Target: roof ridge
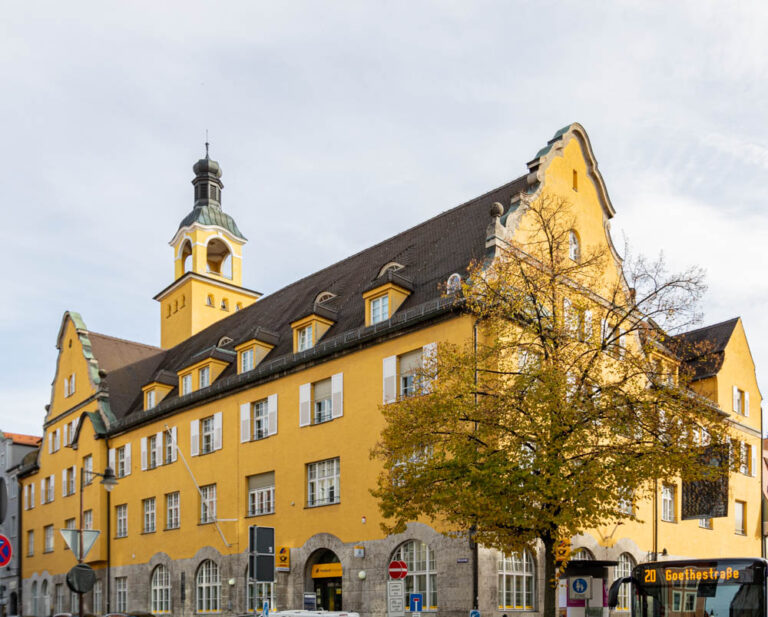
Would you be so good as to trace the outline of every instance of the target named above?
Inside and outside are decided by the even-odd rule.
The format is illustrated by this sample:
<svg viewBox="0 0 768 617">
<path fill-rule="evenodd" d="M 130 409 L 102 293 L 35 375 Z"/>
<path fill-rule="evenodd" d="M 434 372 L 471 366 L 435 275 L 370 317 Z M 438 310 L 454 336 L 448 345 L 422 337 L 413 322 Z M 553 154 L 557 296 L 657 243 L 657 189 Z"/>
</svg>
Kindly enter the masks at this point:
<svg viewBox="0 0 768 617">
<path fill-rule="evenodd" d="M 433 216 L 419 223 L 383 240 L 358 251 L 357 252 L 314 272 L 292 282 L 259 299 L 259 301 L 249 306 L 254 306 L 260 302 L 272 297 L 308 279 L 357 257 L 363 253 L 374 249 L 397 238 L 413 231 L 462 208 L 467 207 L 491 194 L 508 187 L 527 177 L 528 173 L 521 176 L 469 200 Z"/>
<path fill-rule="evenodd" d="M 684 336 L 698 332 L 704 330 L 711 329 L 717 327 L 722 326 L 731 322 L 736 322 L 740 319 L 740 315 L 735 317 L 712 324 L 706 326 L 702 326 L 695 329 L 682 332 L 673 336 L 675 337 Z"/>
<path fill-rule="evenodd" d="M 105 338 L 120 342 L 127 343 L 132 345 L 144 347 L 149 349 L 153 349 L 159 351 L 164 351 L 161 347 L 139 342 L 126 339 L 93 331 L 89 331 L 89 336 L 96 335 Z"/>
</svg>

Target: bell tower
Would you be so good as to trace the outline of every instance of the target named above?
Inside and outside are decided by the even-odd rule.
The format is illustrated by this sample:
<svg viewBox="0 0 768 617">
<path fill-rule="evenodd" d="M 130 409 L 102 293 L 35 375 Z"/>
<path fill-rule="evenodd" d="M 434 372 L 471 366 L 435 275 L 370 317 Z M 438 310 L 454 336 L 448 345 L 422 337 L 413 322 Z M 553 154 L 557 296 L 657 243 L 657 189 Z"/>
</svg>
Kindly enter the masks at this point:
<svg viewBox="0 0 768 617">
<path fill-rule="evenodd" d="M 193 209 L 181 222 L 170 243 L 174 258 L 174 281 L 154 297 L 161 304 L 161 346 L 166 349 L 174 346 L 221 319 L 255 302 L 262 294 L 242 287 L 242 249 L 247 241 L 238 228 L 233 218 L 221 210 L 221 197 L 224 186 L 221 181 L 222 171 L 219 163 L 209 157 L 209 145 L 206 141 L 206 156 L 193 165 L 194 178 L 192 182 L 194 193 Z"/>
</svg>

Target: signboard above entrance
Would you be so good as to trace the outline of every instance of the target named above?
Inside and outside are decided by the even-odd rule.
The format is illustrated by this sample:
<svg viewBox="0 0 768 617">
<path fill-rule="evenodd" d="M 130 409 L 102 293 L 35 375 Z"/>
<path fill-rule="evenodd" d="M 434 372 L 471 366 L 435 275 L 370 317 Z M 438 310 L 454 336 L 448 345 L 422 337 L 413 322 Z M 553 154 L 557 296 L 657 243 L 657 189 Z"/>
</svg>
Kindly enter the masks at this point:
<svg viewBox="0 0 768 617">
<path fill-rule="evenodd" d="M 312 568 L 311 574 L 312 578 L 324 578 L 341 577 L 343 573 L 342 564 L 337 562 L 335 563 L 316 564 Z"/>
</svg>

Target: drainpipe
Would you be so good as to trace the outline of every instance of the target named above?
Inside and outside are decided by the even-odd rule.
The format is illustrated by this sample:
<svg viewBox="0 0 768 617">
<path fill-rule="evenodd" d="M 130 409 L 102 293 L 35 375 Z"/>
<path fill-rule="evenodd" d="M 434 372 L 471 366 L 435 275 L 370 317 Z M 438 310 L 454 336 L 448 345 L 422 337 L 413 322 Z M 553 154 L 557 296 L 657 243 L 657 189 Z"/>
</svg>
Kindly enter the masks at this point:
<svg viewBox="0 0 768 617">
<path fill-rule="evenodd" d="M 470 529 L 470 547 L 472 551 L 472 587 L 473 609 L 479 610 L 479 550 L 477 542 L 475 541 L 476 525 L 473 525 Z M 478 339 L 478 335 L 477 320 L 475 320 L 473 326 L 473 345 L 475 365 L 474 370 L 474 384 L 475 388 L 474 401 L 475 408 L 477 407 L 478 399 L 477 389 L 478 385 L 477 355 Z M 477 428 L 477 423 L 475 422 L 475 431 Z"/>
<path fill-rule="evenodd" d="M 658 480 L 654 478 L 654 490 L 652 504 L 653 502 L 652 543 L 652 561 L 656 561 L 658 558 Z"/>
<path fill-rule="evenodd" d="M 105 614 L 111 613 L 111 555 L 111 492 L 106 490 L 106 519 L 107 549 L 106 582 L 106 609 Z M 107 458 L 107 466 L 109 466 L 109 444 L 108 439 L 105 439 Z"/>
<path fill-rule="evenodd" d="M 760 424 L 760 438 L 759 442 L 760 454 L 760 467 L 761 471 L 760 476 L 760 488 L 761 520 L 761 557 L 766 559 L 765 516 L 766 516 L 765 497 L 763 493 L 764 488 L 764 465 L 765 467 L 763 452 L 763 438 L 764 432 L 762 407 L 761 405 Z"/>
</svg>

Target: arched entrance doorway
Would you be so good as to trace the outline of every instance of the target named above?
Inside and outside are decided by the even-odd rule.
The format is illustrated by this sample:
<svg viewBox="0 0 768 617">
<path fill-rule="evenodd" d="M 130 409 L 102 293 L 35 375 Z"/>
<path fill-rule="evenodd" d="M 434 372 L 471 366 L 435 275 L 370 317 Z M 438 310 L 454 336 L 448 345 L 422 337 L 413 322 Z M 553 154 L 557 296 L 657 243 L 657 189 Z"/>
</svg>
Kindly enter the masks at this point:
<svg viewBox="0 0 768 617">
<path fill-rule="evenodd" d="M 338 557 L 333 551 L 326 549 L 321 549 L 312 554 L 307 562 L 306 578 L 309 585 L 308 591 L 313 591 L 317 599 L 317 610 L 342 611 L 342 565 Z"/>
</svg>

